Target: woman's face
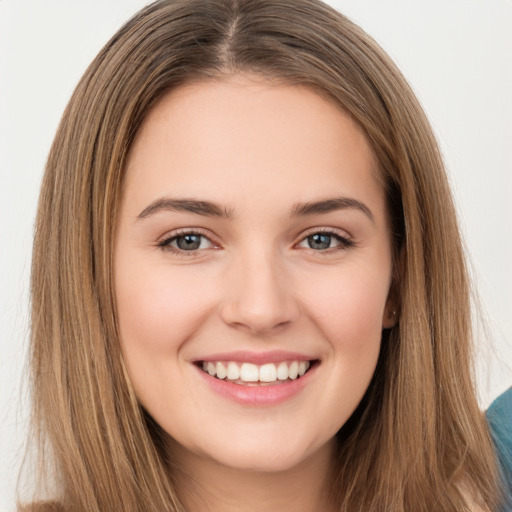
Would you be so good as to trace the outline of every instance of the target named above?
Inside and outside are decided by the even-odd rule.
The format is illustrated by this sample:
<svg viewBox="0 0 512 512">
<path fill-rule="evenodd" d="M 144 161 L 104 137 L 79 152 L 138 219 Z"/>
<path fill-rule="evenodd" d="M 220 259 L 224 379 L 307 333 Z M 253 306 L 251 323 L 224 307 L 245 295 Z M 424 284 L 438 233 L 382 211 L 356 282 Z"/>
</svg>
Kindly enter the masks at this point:
<svg viewBox="0 0 512 512">
<path fill-rule="evenodd" d="M 348 115 L 307 87 L 277 86 L 258 78 L 237 76 L 223 81 L 202 82 L 172 91 L 149 113 L 131 149 L 115 244 L 115 283 L 122 350 L 133 386 L 142 405 L 172 438 L 183 459 L 208 460 L 233 468 L 269 471 L 290 469 L 316 454 L 329 452 L 334 436 L 358 405 L 370 382 L 378 358 L 382 329 L 393 324 L 388 298 L 392 272 L 390 230 L 383 188 L 378 179 L 378 167 L 364 134 Z"/>
</svg>

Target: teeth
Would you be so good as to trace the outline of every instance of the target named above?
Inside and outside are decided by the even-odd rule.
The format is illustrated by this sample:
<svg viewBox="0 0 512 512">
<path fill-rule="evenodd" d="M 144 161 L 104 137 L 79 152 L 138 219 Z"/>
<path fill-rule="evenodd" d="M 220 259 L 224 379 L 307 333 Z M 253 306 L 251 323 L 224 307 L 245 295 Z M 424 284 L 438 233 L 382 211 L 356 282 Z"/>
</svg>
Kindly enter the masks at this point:
<svg viewBox="0 0 512 512">
<path fill-rule="evenodd" d="M 227 375 L 227 370 L 225 366 L 224 366 L 222 362 L 217 362 L 216 365 L 216 374 L 217 378 L 222 379 L 224 379 Z"/>
<path fill-rule="evenodd" d="M 277 378 L 280 380 L 287 380 L 289 375 L 288 370 L 288 366 L 286 362 L 281 362 L 278 367 L 277 370 Z"/>
<path fill-rule="evenodd" d="M 297 361 L 294 361 L 290 364 L 289 369 L 289 378 L 292 379 L 296 379 L 298 375 L 298 371 L 299 365 Z"/>
<path fill-rule="evenodd" d="M 276 381 L 277 377 L 277 372 L 275 364 L 266 364 L 260 367 L 259 372 L 259 380 L 263 382 L 272 382 Z"/>
<path fill-rule="evenodd" d="M 202 369 L 210 375 L 222 380 L 225 379 L 232 381 L 255 382 L 260 382 L 269 383 L 279 381 L 294 380 L 304 375 L 310 366 L 310 361 L 283 361 L 278 364 L 270 363 L 264 364 L 260 366 L 250 363 L 241 363 L 220 361 L 212 362 L 202 362 Z"/>
<path fill-rule="evenodd" d="M 229 362 L 228 365 L 227 374 L 227 378 L 230 380 L 238 380 L 240 377 L 240 370 L 239 366 L 235 363 L 233 362 Z"/>
<path fill-rule="evenodd" d="M 259 375 L 258 366 L 250 363 L 242 363 L 240 371 L 240 380 L 247 382 L 257 382 L 259 379 Z"/>
</svg>

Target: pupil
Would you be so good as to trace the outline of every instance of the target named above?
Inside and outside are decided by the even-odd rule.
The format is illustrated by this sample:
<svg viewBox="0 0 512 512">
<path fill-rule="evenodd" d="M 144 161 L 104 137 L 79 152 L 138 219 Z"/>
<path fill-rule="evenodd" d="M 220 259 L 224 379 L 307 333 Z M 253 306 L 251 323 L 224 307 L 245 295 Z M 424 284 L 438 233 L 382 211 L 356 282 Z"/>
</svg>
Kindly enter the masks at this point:
<svg viewBox="0 0 512 512">
<path fill-rule="evenodd" d="M 310 248 L 322 250 L 323 249 L 327 249 L 330 247 L 331 239 L 331 235 L 318 233 L 308 237 L 308 244 Z"/>
<path fill-rule="evenodd" d="M 176 242 L 179 249 L 187 251 L 188 250 L 195 250 L 199 248 L 201 241 L 201 237 L 198 235 L 188 234 L 190 235 L 185 235 L 177 238 Z"/>
</svg>

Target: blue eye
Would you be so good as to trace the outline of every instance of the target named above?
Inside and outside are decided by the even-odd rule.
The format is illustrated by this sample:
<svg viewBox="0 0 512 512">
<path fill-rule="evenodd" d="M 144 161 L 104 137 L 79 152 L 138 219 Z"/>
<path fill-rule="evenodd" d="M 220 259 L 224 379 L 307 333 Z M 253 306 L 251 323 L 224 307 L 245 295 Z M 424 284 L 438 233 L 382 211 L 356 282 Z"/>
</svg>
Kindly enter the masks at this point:
<svg viewBox="0 0 512 512">
<path fill-rule="evenodd" d="M 175 238 L 174 241 L 177 247 L 181 250 L 189 251 L 192 250 L 196 250 L 200 248 L 202 239 L 203 238 L 201 235 L 191 234 L 180 236 Z"/>
<path fill-rule="evenodd" d="M 164 240 L 158 244 L 158 247 L 164 248 L 164 249 L 176 252 L 193 252 L 198 250 L 211 248 L 213 245 L 211 241 L 205 236 L 198 233 L 190 232 L 181 234 L 174 235 Z"/>
<path fill-rule="evenodd" d="M 299 246 L 317 251 L 340 250 L 350 247 L 353 243 L 348 239 L 337 234 L 329 232 L 317 232 L 308 236 L 302 240 Z"/>
<path fill-rule="evenodd" d="M 319 250 L 323 250 L 327 249 L 331 247 L 332 236 L 328 234 L 322 233 L 317 233 L 308 237 L 307 238 L 308 246 L 312 249 Z"/>
</svg>

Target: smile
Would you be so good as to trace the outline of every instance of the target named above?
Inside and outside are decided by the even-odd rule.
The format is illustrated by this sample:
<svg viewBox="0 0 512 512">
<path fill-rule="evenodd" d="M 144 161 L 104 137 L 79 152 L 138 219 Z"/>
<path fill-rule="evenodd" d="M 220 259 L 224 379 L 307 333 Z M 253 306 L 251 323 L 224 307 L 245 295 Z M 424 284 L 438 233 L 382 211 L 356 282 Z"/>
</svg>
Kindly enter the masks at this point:
<svg viewBox="0 0 512 512">
<path fill-rule="evenodd" d="M 252 386 L 257 385 L 261 385 L 278 384 L 295 380 L 303 376 L 309 369 L 311 365 L 311 361 L 297 360 L 290 360 L 277 363 L 268 363 L 260 365 L 247 362 L 223 361 L 203 361 L 200 366 L 204 372 L 217 379 L 231 382 L 235 384 Z"/>
</svg>

